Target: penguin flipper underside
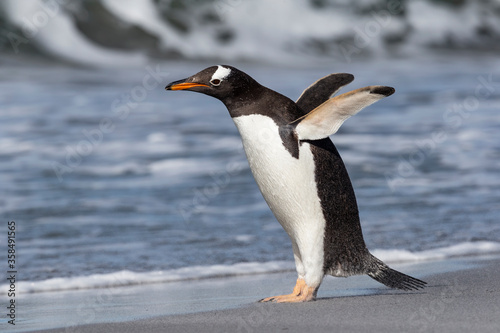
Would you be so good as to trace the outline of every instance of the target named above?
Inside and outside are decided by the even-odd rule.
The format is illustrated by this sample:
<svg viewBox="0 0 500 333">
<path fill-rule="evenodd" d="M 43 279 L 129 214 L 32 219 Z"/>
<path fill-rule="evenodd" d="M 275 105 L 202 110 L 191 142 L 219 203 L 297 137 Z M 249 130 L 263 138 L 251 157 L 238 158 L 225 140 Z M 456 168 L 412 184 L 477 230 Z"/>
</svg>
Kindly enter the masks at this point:
<svg viewBox="0 0 500 333">
<path fill-rule="evenodd" d="M 316 81 L 303 91 L 303 92 L 296 102 L 296 103 L 303 111 L 308 112 L 314 109 L 326 101 L 344 86 L 350 83 L 354 80 L 354 76 L 352 74 L 344 73 L 335 73 L 326 76 Z"/>
<path fill-rule="evenodd" d="M 329 137 L 332 134 L 336 133 L 345 120 L 354 115 L 366 107 L 385 97 L 389 96 L 395 92 L 394 88 L 383 86 L 368 86 L 331 98 L 304 116 L 298 119 L 291 124 L 295 126 L 295 131 L 299 140 L 317 140 Z"/>
</svg>

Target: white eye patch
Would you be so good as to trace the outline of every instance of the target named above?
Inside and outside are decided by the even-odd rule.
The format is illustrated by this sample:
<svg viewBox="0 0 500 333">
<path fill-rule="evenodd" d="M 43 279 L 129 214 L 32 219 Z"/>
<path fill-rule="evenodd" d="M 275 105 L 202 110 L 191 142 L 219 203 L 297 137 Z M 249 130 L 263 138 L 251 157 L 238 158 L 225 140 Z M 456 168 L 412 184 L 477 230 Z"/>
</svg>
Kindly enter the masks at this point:
<svg viewBox="0 0 500 333">
<path fill-rule="evenodd" d="M 224 67 L 219 65 L 218 68 L 213 75 L 210 81 L 212 84 L 212 82 L 216 84 L 213 85 L 219 85 L 221 81 L 222 81 L 231 74 L 231 69 L 227 68 Z"/>
</svg>

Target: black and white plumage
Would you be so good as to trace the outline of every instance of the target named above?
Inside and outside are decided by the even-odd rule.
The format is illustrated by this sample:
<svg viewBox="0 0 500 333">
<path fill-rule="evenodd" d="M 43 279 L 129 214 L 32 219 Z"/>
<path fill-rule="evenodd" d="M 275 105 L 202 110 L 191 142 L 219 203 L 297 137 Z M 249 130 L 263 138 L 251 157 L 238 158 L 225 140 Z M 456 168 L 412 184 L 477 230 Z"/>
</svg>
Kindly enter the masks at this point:
<svg viewBox="0 0 500 333">
<path fill-rule="evenodd" d="M 261 301 L 297 302 L 313 300 L 325 274 L 343 277 L 364 273 L 389 287 L 407 290 L 424 288 L 425 282 L 393 270 L 369 252 L 363 239 L 356 200 L 349 176 L 342 160 L 329 136 L 335 133 L 345 120 L 367 106 L 394 93 L 394 88 L 382 86 L 371 86 L 359 89 L 331 98 L 334 93 L 355 78 L 350 74 L 331 74 L 317 81 L 305 90 L 296 102 L 276 92 L 261 85 L 248 75 L 234 67 L 218 65 L 210 67 L 184 80 L 173 82 L 167 86 L 166 90 L 189 90 L 215 97 L 224 103 L 239 131 L 251 170 L 264 198 L 272 211 L 291 239 L 298 277 L 296 286 L 291 294 L 266 298 Z"/>
</svg>

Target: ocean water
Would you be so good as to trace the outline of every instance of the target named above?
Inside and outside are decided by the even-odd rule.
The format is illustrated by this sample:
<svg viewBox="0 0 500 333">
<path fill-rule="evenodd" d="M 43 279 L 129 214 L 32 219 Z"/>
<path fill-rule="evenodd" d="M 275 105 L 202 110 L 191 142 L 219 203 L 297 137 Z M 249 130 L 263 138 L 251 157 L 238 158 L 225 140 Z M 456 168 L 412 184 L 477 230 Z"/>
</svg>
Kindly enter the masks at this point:
<svg viewBox="0 0 500 333">
<path fill-rule="evenodd" d="M 185 77 L 207 67 L 205 62 L 161 62 L 134 69 L 88 69 L 34 61 L 30 64 L 7 58 L 0 76 L 0 170 L 2 189 L 0 210 L 3 221 L 15 220 L 17 225 L 18 271 L 24 292 L 93 287 L 288 270 L 294 267 L 290 241 L 264 202 L 249 170 L 237 131 L 222 103 L 203 95 L 186 92 L 166 92 L 163 88 L 168 82 Z M 332 137 L 345 161 L 356 191 L 367 245 L 377 255 L 390 262 L 411 262 L 500 251 L 500 226 L 496 218 L 500 201 L 499 156 L 500 65 L 497 58 L 487 56 L 479 58 L 437 56 L 427 60 L 397 60 L 353 63 L 341 66 L 305 68 L 280 67 L 243 63 L 237 65 L 262 83 L 294 99 L 314 80 L 332 72 L 352 72 L 356 77 L 349 90 L 370 84 L 385 84 L 397 87 L 394 95 L 371 106 L 346 122 L 338 133 Z M 6 247 L 6 237 L 1 237 L 0 247 Z"/>
<path fill-rule="evenodd" d="M 386 262 L 412 262 L 500 252 L 500 226 L 496 218 L 500 205 L 500 137 L 500 61 L 494 47 L 500 39 L 498 1 L 403 1 L 396 8 L 393 1 L 312 1 L 302 3 L 224 0 L 203 2 L 149 1 L 9 1 L 0 3 L 0 185 L 0 215 L 7 235 L 7 221 L 16 221 L 17 267 L 21 292 L 89 288 L 292 270 L 294 266 L 290 241 L 264 202 L 250 172 L 238 134 L 223 104 L 209 97 L 189 92 L 166 92 L 163 86 L 214 64 L 225 63 L 239 67 L 261 83 L 295 100 L 310 83 L 332 72 L 350 72 L 357 78 L 342 92 L 374 84 L 394 86 L 397 92 L 348 120 L 332 138 L 345 161 L 356 192 L 366 242 L 370 250 Z M 7 236 L 0 238 L 0 248 L 6 248 Z"/>
</svg>

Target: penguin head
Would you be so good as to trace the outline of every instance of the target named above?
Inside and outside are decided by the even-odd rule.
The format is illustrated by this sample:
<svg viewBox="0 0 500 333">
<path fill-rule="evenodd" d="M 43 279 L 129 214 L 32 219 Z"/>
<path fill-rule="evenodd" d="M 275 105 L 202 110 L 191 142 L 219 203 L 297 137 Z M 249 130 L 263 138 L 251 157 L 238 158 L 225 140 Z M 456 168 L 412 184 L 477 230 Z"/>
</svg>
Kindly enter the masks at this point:
<svg viewBox="0 0 500 333">
<path fill-rule="evenodd" d="M 259 85 L 255 80 L 245 73 L 231 66 L 223 65 L 209 67 L 183 80 L 175 81 L 169 84 L 164 88 L 167 90 L 184 90 L 202 93 L 216 98 L 220 100 L 224 103 L 232 98 L 238 97 L 250 91 L 254 87 Z"/>
</svg>

